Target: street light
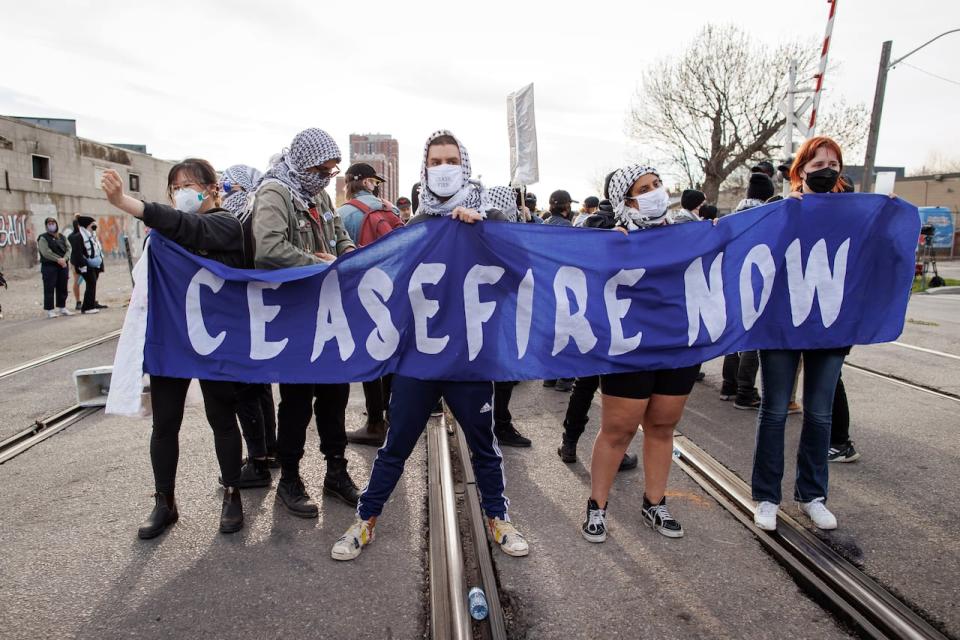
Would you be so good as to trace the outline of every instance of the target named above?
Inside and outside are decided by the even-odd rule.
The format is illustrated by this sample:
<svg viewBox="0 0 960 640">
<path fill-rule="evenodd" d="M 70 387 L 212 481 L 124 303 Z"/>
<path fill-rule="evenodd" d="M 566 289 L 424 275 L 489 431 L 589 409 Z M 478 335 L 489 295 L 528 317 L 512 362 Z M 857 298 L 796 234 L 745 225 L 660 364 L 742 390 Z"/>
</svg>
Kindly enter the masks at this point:
<svg viewBox="0 0 960 640">
<path fill-rule="evenodd" d="M 861 192 L 869 192 L 872 186 L 878 136 L 886 83 L 888 71 L 910 56 L 942 37 L 954 33 L 960 32 L 960 28 L 950 30 L 940 34 L 904 55 L 891 63 L 890 58 L 892 46 L 892 41 L 883 41 L 873 107 L 871 115 L 863 172 Z"/>
</svg>

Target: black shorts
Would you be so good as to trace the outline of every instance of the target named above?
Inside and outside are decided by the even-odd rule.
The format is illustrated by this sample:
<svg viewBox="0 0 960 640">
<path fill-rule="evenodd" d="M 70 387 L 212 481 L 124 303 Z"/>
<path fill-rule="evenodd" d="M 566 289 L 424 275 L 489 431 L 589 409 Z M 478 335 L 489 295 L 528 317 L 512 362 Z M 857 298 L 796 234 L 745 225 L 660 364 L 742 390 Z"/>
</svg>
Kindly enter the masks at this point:
<svg viewBox="0 0 960 640">
<path fill-rule="evenodd" d="M 647 399 L 652 395 L 681 396 L 689 395 L 692 390 L 700 369 L 700 364 L 677 369 L 667 369 L 650 371 L 602 375 L 600 381 L 601 394 L 617 397 L 642 400 Z"/>
</svg>

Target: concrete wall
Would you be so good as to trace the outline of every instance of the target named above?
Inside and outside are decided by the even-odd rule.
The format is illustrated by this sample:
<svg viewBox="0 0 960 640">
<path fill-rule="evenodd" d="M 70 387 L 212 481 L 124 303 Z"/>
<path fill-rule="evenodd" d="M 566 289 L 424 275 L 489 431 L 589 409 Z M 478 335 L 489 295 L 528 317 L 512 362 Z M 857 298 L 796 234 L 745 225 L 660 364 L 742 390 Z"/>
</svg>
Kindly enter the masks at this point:
<svg viewBox="0 0 960 640">
<path fill-rule="evenodd" d="M 897 179 L 894 190 L 898 196 L 920 207 L 927 206 L 935 206 L 948 208 L 952 211 L 955 231 L 954 238 L 954 247 L 952 252 L 948 249 L 937 250 L 937 254 L 941 256 L 960 256 L 960 173 L 950 173 L 937 176 L 917 176 Z"/>
<path fill-rule="evenodd" d="M 45 217 L 57 217 L 62 230 L 69 231 L 75 214 L 93 216 L 98 222 L 98 234 L 105 253 L 113 257 L 125 255 L 122 237 L 129 236 L 133 253 L 139 254 L 145 232 L 142 223 L 112 207 L 98 186 L 100 173 L 108 167 L 117 170 L 129 188 L 129 173 L 140 175 L 140 191 L 130 194 L 148 201 L 166 201 L 166 175 L 173 163 L 130 151 L 41 128 L 9 118 L 0 117 L 0 269 L 33 266 L 38 260 L 36 237 L 43 232 Z M 50 181 L 33 179 L 32 154 L 50 157 Z"/>
</svg>

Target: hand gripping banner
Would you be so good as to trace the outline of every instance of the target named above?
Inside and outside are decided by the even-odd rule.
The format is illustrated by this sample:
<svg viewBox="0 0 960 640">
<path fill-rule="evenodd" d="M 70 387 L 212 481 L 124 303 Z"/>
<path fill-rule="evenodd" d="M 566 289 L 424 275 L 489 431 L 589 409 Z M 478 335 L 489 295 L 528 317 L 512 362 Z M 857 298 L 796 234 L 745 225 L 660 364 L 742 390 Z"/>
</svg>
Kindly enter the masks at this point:
<svg viewBox="0 0 960 640">
<path fill-rule="evenodd" d="M 367 247 L 341 257 L 335 263 L 273 271 L 233 269 L 191 254 L 155 233 L 151 234 L 144 371 L 174 377 L 257 382 L 326 383 L 368 380 L 392 372 L 423 379 L 510 380 L 568 377 L 688 366 L 736 351 L 755 349 L 813 349 L 892 341 L 901 333 L 914 270 L 914 251 L 920 229 L 917 208 L 904 201 L 872 194 L 831 194 L 784 200 L 723 218 L 717 223 L 690 223 L 630 233 L 486 221 L 472 225 L 441 217 L 402 228 Z"/>
</svg>

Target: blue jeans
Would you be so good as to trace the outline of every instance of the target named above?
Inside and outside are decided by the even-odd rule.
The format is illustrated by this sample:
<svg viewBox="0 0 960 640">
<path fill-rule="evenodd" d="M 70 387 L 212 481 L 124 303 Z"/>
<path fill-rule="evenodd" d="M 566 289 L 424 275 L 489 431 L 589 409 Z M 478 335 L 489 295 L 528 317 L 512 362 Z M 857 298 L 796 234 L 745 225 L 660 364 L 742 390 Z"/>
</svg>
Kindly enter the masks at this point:
<svg viewBox="0 0 960 640">
<path fill-rule="evenodd" d="M 481 499 L 481 506 L 488 517 L 505 518 L 509 502 L 504 494 L 505 481 L 502 463 L 502 455 L 494 435 L 493 382 L 430 381 L 395 375 L 392 384 L 390 404 L 390 424 L 384 446 L 379 451 L 373 465 L 370 478 L 359 500 L 357 514 L 362 519 L 379 516 L 402 474 L 405 463 L 422 435 L 432 411 L 442 396 L 447 401 L 463 432 L 471 453 L 471 459 Z"/>
<path fill-rule="evenodd" d="M 803 392 L 803 423 L 797 458 L 794 496 L 797 501 L 808 502 L 818 498 L 826 499 L 828 484 L 828 450 L 830 443 L 833 398 L 847 348 L 802 351 L 770 350 L 760 351 L 762 398 L 759 414 L 752 477 L 752 495 L 754 500 L 780 504 L 782 500 L 781 487 L 784 463 L 784 435 L 788 406 L 801 353 L 804 361 Z"/>
</svg>

